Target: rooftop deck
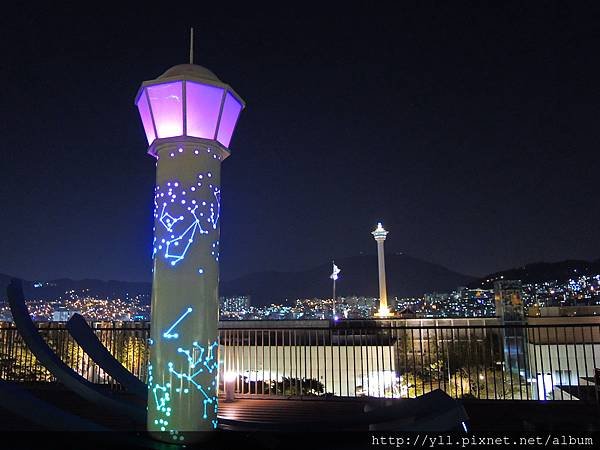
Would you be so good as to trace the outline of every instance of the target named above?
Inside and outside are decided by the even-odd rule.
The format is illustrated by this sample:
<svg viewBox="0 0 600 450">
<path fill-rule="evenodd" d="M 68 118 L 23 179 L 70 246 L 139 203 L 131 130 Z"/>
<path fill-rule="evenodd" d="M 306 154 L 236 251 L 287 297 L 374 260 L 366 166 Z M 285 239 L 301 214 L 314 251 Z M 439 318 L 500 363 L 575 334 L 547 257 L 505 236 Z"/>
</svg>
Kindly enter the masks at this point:
<svg viewBox="0 0 600 450">
<path fill-rule="evenodd" d="M 289 432 L 300 431 L 304 433 L 323 431 L 323 427 L 316 427 L 299 429 L 299 424 L 327 422 L 327 431 L 369 431 L 363 426 L 357 426 L 352 419 L 362 412 L 365 404 L 376 399 L 360 398 L 309 398 L 240 398 L 229 404 L 221 399 L 219 406 L 219 418 L 224 420 L 219 428 L 236 431 L 271 431 L 275 428 Z M 600 416 L 597 406 L 578 402 L 549 401 L 541 402 L 463 400 L 463 404 L 469 416 L 470 428 L 474 433 L 500 431 L 538 432 L 547 431 L 600 431 Z M 89 403 L 69 390 L 55 383 L 36 383 L 27 385 L 28 392 L 63 409 L 116 430 L 129 432 L 144 430 L 128 418 Z M 21 418 L 0 406 L 0 431 L 44 431 L 44 427 Z M 251 423 L 252 427 L 244 428 L 227 425 L 228 419 Z M 133 395 L 120 393 L 123 399 L 134 401 Z M 399 399 L 393 401 L 400 402 L 405 400 Z"/>
</svg>

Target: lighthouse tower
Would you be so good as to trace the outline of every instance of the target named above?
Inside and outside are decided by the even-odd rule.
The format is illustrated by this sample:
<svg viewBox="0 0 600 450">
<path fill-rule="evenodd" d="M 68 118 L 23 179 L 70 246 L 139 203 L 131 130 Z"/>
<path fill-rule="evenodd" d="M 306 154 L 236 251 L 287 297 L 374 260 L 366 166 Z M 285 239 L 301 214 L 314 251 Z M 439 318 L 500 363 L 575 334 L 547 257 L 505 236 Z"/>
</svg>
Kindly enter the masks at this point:
<svg viewBox="0 0 600 450">
<path fill-rule="evenodd" d="M 160 439 L 175 443 L 188 443 L 201 437 L 199 432 L 214 430 L 217 426 L 218 380 L 218 297 L 221 200 L 220 173 L 222 161 L 230 155 L 229 146 L 236 123 L 244 102 L 229 85 L 224 83 L 210 70 L 195 64 L 181 64 L 171 68 L 156 79 L 143 82 L 135 99 L 149 145 L 148 153 L 156 159 L 156 183 L 154 195 L 154 226 L 152 304 L 147 429 Z"/>
</svg>

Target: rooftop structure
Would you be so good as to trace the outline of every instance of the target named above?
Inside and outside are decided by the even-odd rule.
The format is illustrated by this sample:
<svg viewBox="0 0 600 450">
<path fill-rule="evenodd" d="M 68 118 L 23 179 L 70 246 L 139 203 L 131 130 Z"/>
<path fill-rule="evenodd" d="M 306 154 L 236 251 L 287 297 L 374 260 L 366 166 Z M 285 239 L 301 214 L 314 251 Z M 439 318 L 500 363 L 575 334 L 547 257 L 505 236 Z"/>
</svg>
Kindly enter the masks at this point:
<svg viewBox="0 0 600 450">
<path fill-rule="evenodd" d="M 199 431 L 205 432 L 217 428 L 218 388 L 218 330 L 219 297 L 218 293 L 221 199 L 220 176 L 221 162 L 230 155 L 229 147 L 236 122 L 244 103 L 231 87 L 220 80 L 213 72 L 190 62 L 170 68 L 156 79 L 142 83 L 135 100 L 149 144 L 148 152 L 157 159 L 154 199 L 154 231 L 152 304 L 147 427 L 160 439 L 170 442 L 187 443 L 197 439 Z"/>
</svg>

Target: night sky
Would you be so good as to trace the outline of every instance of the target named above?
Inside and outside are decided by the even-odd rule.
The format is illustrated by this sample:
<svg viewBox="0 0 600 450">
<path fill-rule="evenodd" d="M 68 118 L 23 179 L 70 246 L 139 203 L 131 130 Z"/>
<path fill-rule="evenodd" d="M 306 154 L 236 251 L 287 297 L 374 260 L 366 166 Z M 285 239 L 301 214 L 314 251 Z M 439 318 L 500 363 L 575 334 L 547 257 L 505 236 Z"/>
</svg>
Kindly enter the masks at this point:
<svg viewBox="0 0 600 450">
<path fill-rule="evenodd" d="M 97 3 L 97 11 L 86 12 L 52 5 L 3 12 L 0 29 L 0 132 L 3 150 L 0 166 L 0 272 L 32 279 L 67 277 L 139 281 L 151 279 L 152 203 L 155 168 L 133 100 L 141 81 L 155 78 L 172 65 L 187 62 L 189 26 L 196 27 L 196 60 L 233 86 L 247 103 L 231 144 L 232 156 L 224 162 L 222 176 L 221 272 L 223 280 L 266 269 L 297 270 L 320 264 L 337 257 L 376 252 L 370 232 L 380 219 L 390 232 L 385 248 L 390 252 L 402 252 L 476 276 L 530 262 L 600 258 L 598 169 L 600 165 L 600 11 L 578 2 L 497 2 L 496 6 L 450 2 L 438 6 L 401 2 L 405 9 L 326 10 L 301 3 L 306 9 L 244 11 L 232 6 L 210 11 L 202 1 L 195 10 L 174 3 L 158 9 L 112 10 Z"/>
</svg>

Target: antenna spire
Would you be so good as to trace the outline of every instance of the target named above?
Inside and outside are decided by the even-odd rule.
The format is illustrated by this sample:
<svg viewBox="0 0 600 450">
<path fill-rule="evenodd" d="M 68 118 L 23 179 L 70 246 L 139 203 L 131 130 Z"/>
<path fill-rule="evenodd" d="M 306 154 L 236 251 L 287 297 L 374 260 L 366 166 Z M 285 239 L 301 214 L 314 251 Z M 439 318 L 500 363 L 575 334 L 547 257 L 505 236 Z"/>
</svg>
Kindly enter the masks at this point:
<svg viewBox="0 0 600 450">
<path fill-rule="evenodd" d="M 193 60 L 194 42 L 194 29 L 192 26 L 190 29 L 190 45 L 189 58 L 190 64 L 193 64 Z"/>
</svg>

